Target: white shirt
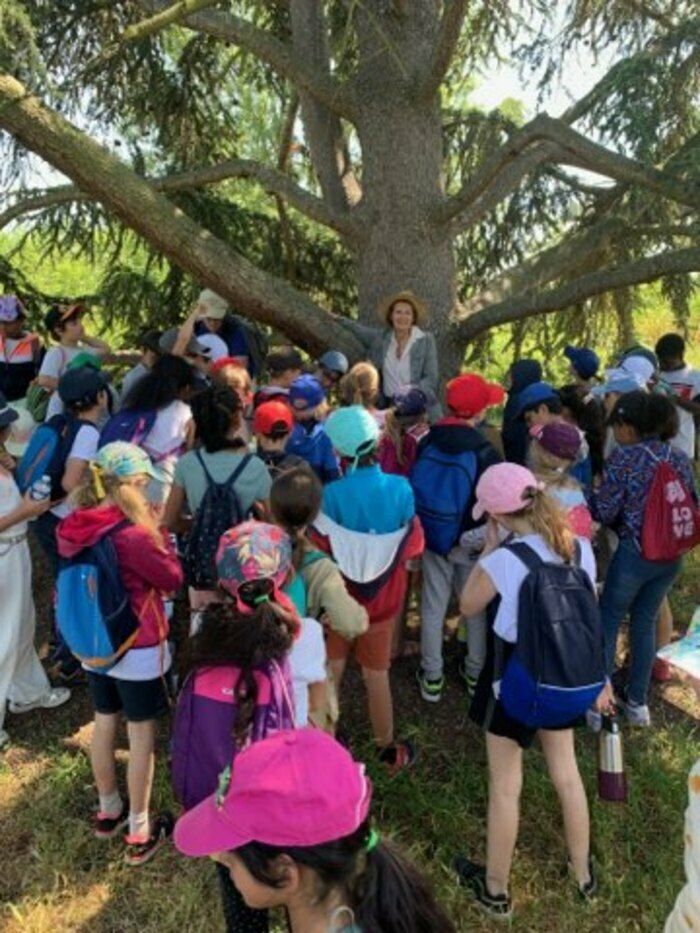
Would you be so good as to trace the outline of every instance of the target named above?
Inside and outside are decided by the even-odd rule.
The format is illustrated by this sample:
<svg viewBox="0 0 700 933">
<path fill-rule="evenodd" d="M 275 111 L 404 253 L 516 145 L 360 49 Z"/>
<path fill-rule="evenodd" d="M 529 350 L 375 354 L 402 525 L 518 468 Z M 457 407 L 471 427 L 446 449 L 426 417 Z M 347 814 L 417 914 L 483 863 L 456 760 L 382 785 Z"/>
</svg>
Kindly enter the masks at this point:
<svg viewBox="0 0 700 933">
<path fill-rule="evenodd" d="M 672 387 L 676 397 L 687 402 L 695 401 L 700 395 L 700 372 L 687 365 L 679 370 L 660 373 L 662 380 Z M 696 433 L 694 416 L 689 412 L 677 406 L 677 411 L 679 418 L 679 431 L 670 443 L 685 454 L 692 460 L 695 455 L 695 443 Z"/>
<path fill-rule="evenodd" d="M 96 357 L 104 356 L 104 351 L 82 346 L 67 347 L 60 345 L 49 348 L 44 358 L 39 372 L 39 376 L 45 376 L 59 380 L 66 370 L 70 362 L 80 353 L 88 353 Z M 64 407 L 57 390 L 52 393 L 48 403 L 46 421 L 55 415 L 64 413 Z"/>
<path fill-rule="evenodd" d="M 95 459 L 99 446 L 99 433 L 96 426 L 85 424 L 79 428 L 65 464 L 72 459 L 79 459 L 87 462 Z M 76 508 L 65 498 L 64 500 L 50 510 L 57 518 L 62 519 L 69 515 Z"/>
<path fill-rule="evenodd" d="M 513 643 L 517 642 L 518 600 L 520 588 L 529 572 L 524 563 L 515 555 L 502 546 L 480 560 L 479 565 L 488 575 L 501 598 L 494 625 L 494 632 L 506 642 Z M 563 560 L 549 548 L 540 535 L 530 534 L 523 536 L 516 536 L 512 541 L 528 544 L 544 561 L 562 564 Z M 596 578 L 596 568 L 594 554 L 589 540 L 579 537 L 578 541 L 581 549 L 581 566 L 595 588 Z"/>
<path fill-rule="evenodd" d="M 411 384 L 410 352 L 413 344 L 424 334 L 418 327 L 413 326 L 407 343 L 404 348 L 400 358 L 397 357 L 397 346 L 396 335 L 392 333 L 388 349 L 383 362 L 383 370 L 382 374 L 383 380 L 382 387 L 384 395 L 388 398 L 392 398 L 401 389 Z"/>
<path fill-rule="evenodd" d="M 326 681 L 326 652 L 322 625 L 313 618 L 302 618 L 299 637 L 295 640 L 288 656 L 292 677 L 296 715 L 295 723 L 298 728 L 307 727 L 309 714 L 308 703 L 308 689 L 311 684 Z"/>
</svg>

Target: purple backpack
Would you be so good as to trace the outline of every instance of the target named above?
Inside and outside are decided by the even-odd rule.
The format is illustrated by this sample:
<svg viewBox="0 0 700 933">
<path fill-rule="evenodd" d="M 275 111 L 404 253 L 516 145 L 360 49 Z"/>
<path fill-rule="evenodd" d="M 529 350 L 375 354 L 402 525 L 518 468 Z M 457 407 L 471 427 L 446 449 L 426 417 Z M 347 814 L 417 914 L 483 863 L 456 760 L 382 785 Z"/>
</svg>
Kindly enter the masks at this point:
<svg viewBox="0 0 700 933">
<path fill-rule="evenodd" d="M 216 791 L 220 773 L 231 764 L 236 752 L 234 729 L 237 712 L 235 697 L 236 688 L 241 671 L 234 667 L 216 667 L 199 670 L 188 676 L 179 695 L 175 716 L 172 741 L 172 780 L 175 796 L 187 811 Z M 258 693 L 248 742 L 259 741 L 279 731 L 295 728 L 290 669 L 285 661 L 282 666 L 272 662 L 253 671 Z"/>
</svg>

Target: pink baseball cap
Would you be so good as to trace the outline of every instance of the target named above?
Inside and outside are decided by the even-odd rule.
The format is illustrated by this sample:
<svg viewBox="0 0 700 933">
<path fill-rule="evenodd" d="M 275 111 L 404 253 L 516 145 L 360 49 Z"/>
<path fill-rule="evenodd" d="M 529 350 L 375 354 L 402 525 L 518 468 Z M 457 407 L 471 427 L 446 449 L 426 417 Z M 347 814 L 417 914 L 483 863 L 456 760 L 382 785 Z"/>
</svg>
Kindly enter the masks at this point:
<svg viewBox="0 0 700 933">
<path fill-rule="evenodd" d="M 545 485 L 537 480 L 533 473 L 528 469 L 515 463 L 501 463 L 490 467 L 481 475 L 476 487 L 476 503 L 473 508 L 472 515 L 477 520 L 487 514 L 508 514 L 519 511 L 527 506 L 535 490 L 544 490 Z"/>
<path fill-rule="evenodd" d="M 278 847 L 308 847 L 343 838 L 355 832 L 367 819 L 373 790 L 363 764 L 356 762 L 345 748 L 323 731 L 315 729 L 299 729 L 279 733 L 253 744 L 237 754 L 232 766 L 223 772 L 219 780 L 219 790 L 182 816 L 175 826 L 174 843 L 184 855 L 201 857 L 224 851 L 234 850 L 254 841 Z"/>
</svg>

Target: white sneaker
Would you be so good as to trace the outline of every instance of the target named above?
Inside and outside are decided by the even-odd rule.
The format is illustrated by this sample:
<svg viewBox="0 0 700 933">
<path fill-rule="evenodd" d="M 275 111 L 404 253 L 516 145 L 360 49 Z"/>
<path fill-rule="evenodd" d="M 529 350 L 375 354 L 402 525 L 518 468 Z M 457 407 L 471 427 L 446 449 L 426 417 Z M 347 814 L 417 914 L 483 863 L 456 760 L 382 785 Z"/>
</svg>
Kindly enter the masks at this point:
<svg viewBox="0 0 700 933">
<path fill-rule="evenodd" d="M 27 703 L 19 703 L 15 701 L 9 701 L 9 711 L 14 714 L 23 714 L 39 708 L 50 709 L 61 706 L 69 700 L 71 696 L 71 690 L 65 687 L 56 687 L 50 689 L 48 692 L 35 700 Z"/>
<path fill-rule="evenodd" d="M 4 729 L 0 729 L 0 751 L 2 751 L 9 745 L 10 741 L 10 737 L 8 733 Z"/>
<path fill-rule="evenodd" d="M 630 725 L 640 727 L 648 727 L 652 724 L 648 705 L 644 704 L 637 704 L 627 699 L 624 703 L 624 713 Z"/>
</svg>

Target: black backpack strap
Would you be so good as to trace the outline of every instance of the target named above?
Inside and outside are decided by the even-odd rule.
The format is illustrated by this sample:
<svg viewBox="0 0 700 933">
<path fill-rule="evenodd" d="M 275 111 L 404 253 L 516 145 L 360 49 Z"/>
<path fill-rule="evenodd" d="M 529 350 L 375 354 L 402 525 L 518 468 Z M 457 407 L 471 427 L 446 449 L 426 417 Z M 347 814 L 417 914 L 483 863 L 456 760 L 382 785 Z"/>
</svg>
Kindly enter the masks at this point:
<svg viewBox="0 0 700 933">
<path fill-rule="evenodd" d="M 531 572 L 536 570 L 546 562 L 529 546 L 521 541 L 511 541 L 500 546 L 514 554 L 527 568 Z"/>
<path fill-rule="evenodd" d="M 236 481 L 240 476 L 245 468 L 251 460 L 253 455 L 249 453 L 245 455 L 241 461 L 226 480 L 221 483 L 217 483 L 213 478 L 205 462 L 200 449 L 195 452 L 198 460 L 204 472 L 208 486 L 219 486 L 224 488 L 228 488 L 234 485 Z"/>
<path fill-rule="evenodd" d="M 575 545 L 574 554 L 573 558 L 571 562 L 572 566 L 579 568 L 582 566 L 582 551 L 581 544 L 578 538 L 575 538 Z"/>
</svg>

